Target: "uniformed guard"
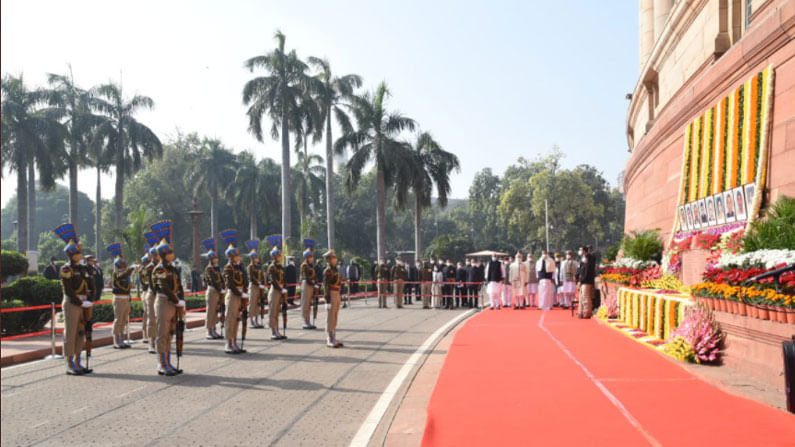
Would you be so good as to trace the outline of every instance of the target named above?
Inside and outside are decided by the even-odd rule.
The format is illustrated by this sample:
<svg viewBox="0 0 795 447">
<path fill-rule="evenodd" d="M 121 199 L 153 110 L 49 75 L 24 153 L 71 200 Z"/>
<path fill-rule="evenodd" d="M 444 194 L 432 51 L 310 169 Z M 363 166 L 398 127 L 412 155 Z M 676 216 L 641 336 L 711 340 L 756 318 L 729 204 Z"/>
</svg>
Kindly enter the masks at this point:
<svg viewBox="0 0 795 447">
<path fill-rule="evenodd" d="M 241 319 L 241 309 L 247 309 L 247 304 L 246 280 L 239 251 L 237 247 L 237 230 L 225 230 L 221 232 L 221 237 L 227 245 L 226 254 L 228 261 L 223 270 L 224 283 L 227 290 L 225 298 L 226 316 L 225 331 L 226 343 L 225 352 L 231 354 L 239 354 L 247 351 L 237 346 L 237 331 L 240 320 L 245 327 L 247 319 Z"/>
<path fill-rule="evenodd" d="M 89 280 L 89 276 L 86 266 L 80 263 L 83 257 L 81 248 L 75 227 L 72 223 L 67 223 L 57 227 L 54 231 L 66 244 L 64 251 L 67 257 L 67 261 L 61 269 L 60 274 L 63 292 L 62 308 L 65 326 L 63 337 L 63 353 L 66 363 L 68 375 L 79 375 L 91 373 L 91 369 L 82 366 L 80 359 L 85 340 L 85 329 L 86 313 L 91 311 L 93 304 L 88 298 L 93 292 L 93 285 Z"/>
<path fill-rule="evenodd" d="M 202 241 L 202 244 L 207 251 L 205 255 L 209 260 L 204 272 L 204 280 L 207 286 L 205 295 L 206 303 L 206 313 L 205 326 L 207 330 L 206 339 L 220 339 L 224 337 L 216 331 L 216 327 L 218 319 L 219 298 L 225 291 L 223 280 L 220 269 L 218 265 L 219 258 L 216 249 L 215 238 L 209 238 Z"/>
<path fill-rule="evenodd" d="M 264 325 L 260 318 L 262 302 L 262 296 L 265 292 L 265 287 L 264 274 L 261 265 L 259 252 L 260 240 L 250 240 L 245 243 L 249 251 L 248 255 L 251 260 L 247 268 L 249 287 L 249 297 L 248 312 L 250 320 L 250 328 L 264 328 Z"/>
<path fill-rule="evenodd" d="M 403 263 L 402 259 L 398 258 L 397 257 L 395 265 L 392 269 L 391 276 L 394 282 L 394 286 L 395 306 L 398 308 L 402 308 L 404 303 L 403 299 L 405 283 L 407 276 L 407 271 Z"/>
<path fill-rule="evenodd" d="M 433 279 L 433 266 L 430 261 L 426 259 L 423 264 L 419 274 L 419 278 L 421 282 L 421 290 L 423 309 L 430 309 L 431 299 L 431 290 Z"/>
<path fill-rule="evenodd" d="M 279 331 L 279 312 L 282 306 L 286 305 L 287 291 L 285 284 L 285 278 L 284 269 L 281 262 L 282 258 L 282 248 L 281 250 L 282 239 L 281 235 L 268 236 L 267 241 L 271 249 L 270 253 L 272 261 L 268 269 L 268 280 L 271 287 L 269 294 L 269 323 L 272 333 L 271 340 L 285 340 L 287 337 Z"/>
<path fill-rule="evenodd" d="M 160 258 L 157 251 L 157 247 L 159 241 L 153 232 L 144 233 L 144 236 L 150 246 L 149 251 L 149 262 L 143 271 L 143 277 L 142 282 L 148 283 L 148 290 L 142 298 L 142 303 L 144 315 L 143 322 L 143 327 L 144 339 L 149 342 L 148 352 L 152 354 L 156 354 L 156 341 L 158 336 L 155 315 L 156 295 L 154 285 L 153 273 L 155 268 L 160 262 Z"/>
<path fill-rule="evenodd" d="M 342 283 L 341 276 L 337 268 L 337 258 L 333 248 L 324 254 L 327 266 L 324 272 L 323 279 L 326 296 L 327 319 L 326 323 L 327 337 L 327 347 L 335 348 L 339 348 L 343 347 L 343 343 L 336 339 L 336 331 L 338 315 L 341 303 L 340 291 Z"/>
<path fill-rule="evenodd" d="M 155 248 L 160 260 L 152 274 L 152 282 L 154 289 L 156 302 L 154 308 L 157 332 L 158 375 L 174 376 L 183 372 L 183 371 L 171 363 L 171 338 L 178 329 L 178 321 L 184 313 L 185 304 L 184 293 L 177 271 L 173 263 L 175 256 L 171 243 L 172 235 L 172 221 L 161 221 L 151 226 L 154 234 L 160 241 Z"/>
<path fill-rule="evenodd" d="M 304 262 L 301 265 L 300 279 L 301 277 L 301 303 L 302 317 L 304 321 L 303 329 L 317 329 L 310 320 L 311 307 L 317 295 L 319 287 L 316 272 L 314 266 L 314 251 L 315 241 L 312 239 L 304 239 L 304 245 L 305 249 L 303 253 Z"/>
<path fill-rule="evenodd" d="M 134 268 L 127 266 L 126 261 L 122 255 L 121 243 L 115 243 L 107 247 L 107 251 L 114 257 L 113 265 L 114 269 L 112 273 L 112 284 L 114 319 L 112 330 L 113 336 L 113 345 L 114 349 L 124 349 L 132 347 L 124 342 L 125 328 L 129 322 L 129 318 L 131 305 L 130 301 L 131 297 L 130 293 L 132 286 L 130 278 Z"/>
<path fill-rule="evenodd" d="M 390 280 L 390 273 L 388 268 L 385 263 L 385 259 L 381 258 L 376 269 L 376 277 L 378 294 L 379 308 L 388 308 L 387 302 L 388 284 Z"/>
<path fill-rule="evenodd" d="M 149 251 L 150 247 L 148 243 L 144 243 L 144 255 L 141 257 L 140 262 L 136 267 L 136 273 L 137 277 L 140 282 L 140 298 L 143 312 L 142 326 L 143 334 L 142 343 L 148 343 L 147 332 L 147 323 L 146 318 L 147 316 L 144 298 L 148 293 L 150 287 L 146 273 L 146 266 L 150 263 Z"/>
</svg>

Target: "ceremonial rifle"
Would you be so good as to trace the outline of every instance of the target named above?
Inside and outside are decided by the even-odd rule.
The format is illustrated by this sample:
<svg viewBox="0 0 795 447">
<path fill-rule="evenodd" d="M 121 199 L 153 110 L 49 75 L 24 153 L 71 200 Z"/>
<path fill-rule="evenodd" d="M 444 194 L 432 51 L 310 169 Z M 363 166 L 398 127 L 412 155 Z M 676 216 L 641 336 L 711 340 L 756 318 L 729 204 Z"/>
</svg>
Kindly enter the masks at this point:
<svg viewBox="0 0 795 447">
<path fill-rule="evenodd" d="M 85 323 L 85 339 L 86 361 L 86 367 L 88 370 L 89 366 L 92 348 L 93 326 L 92 322 L 93 306 L 88 308 L 83 308 L 84 317 Z"/>
<path fill-rule="evenodd" d="M 282 335 L 286 336 L 287 318 L 287 312 L 288 308 L 287 301 L 287 297 L 283 295 L 282 300 L 282 305 L 281 312 L 282 310 L 283 330 L 284 334 Z"/>
<path fill-rule="evenodd" d="M 243 348 L 247 332 L 248 318 L 248 299 L 242 297 L 241 302 L 242 307 L 243 305 L 242 312 L 242 316 L 241 337 L 241 343 L 240 347 Z"/>
<path fill-rule="evenodd" d="M 314 326 L 317 316 L 318 312 L 319 298 L 320 291 L 319 287 L 314 287 L 313 310 L 313 324 Z"/>
<path fill-rule="evenodd" d="M 221 331 L 224 335 L 225 327 L 225 296 L 220 296 L 218 304 L 217 311 L 218 318 L 221 324 Z"/>
<path fill-rule="evenodd" d="M 182 354 L 184 341 L 185 319 L 185 307 L 178 307 L 175 316 L 177 320 L 176 329 L 176 343 L 177 365 L 177 370 L 179 370 L 180 362 L 180 358 Z M 180 292 L 180 300 L 184 300 L 184 294 Z"/>
</svg>

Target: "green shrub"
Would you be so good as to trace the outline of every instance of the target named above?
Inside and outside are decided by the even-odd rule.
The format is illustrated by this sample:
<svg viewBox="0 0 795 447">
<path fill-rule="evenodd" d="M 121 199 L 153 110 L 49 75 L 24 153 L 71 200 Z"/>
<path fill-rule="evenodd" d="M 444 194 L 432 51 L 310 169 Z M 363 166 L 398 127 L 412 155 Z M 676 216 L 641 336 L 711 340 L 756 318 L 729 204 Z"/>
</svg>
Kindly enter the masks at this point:
<svg viewBox="0 0 795 447">
<path fill-rule="evenodd" d="M 96 304 L 93 309 L 92 320 L 94 323 L 105 322 L 112 322 L 114 319 L 113 308 L 112 303 L 108 303 L 104 304 Z M 186 309 L 190 310 L 205 307 L 205 295 L 195 295 L 193 296 L 186 296 Z M 130 319 L 139 318 L 143 317 L 143 309 L 141 301 L 133 301 L 131 304 L 131 310 Z M 108 299 L 112 300 L 112 296 Z"/>
<path fill-rule="evenodd" d="M 612 261 L 616 259 L 621 246 L 617 245 L 612 245 L 614 246 L 609 246 L 606 250 L 606 256 L 608 260 Z"/>
<path fill-rule="evenodd" d="M 658 228 L 654 230 L 646 230 L 634 231 L 628 235 L 625 235 L 622 241 L 622 247 L 624 256 L 643 261 L 649 261 L 653 260 L 657 262 L 661 261 L 663 246 L 663 242 L 660 237 Z"/>
<path fill-rule="evenodd" d="M 2 277 L 2 281 L 5 282 L 8 278 L 25 274 L 28 270 L 29 263 L 26 257 L 22 254 L 20 252 L 8 250 L 2 250 L 0 261 L 0 270 Z"/>
<path fill-rule="evenodd" d="M 786 249 L 795 250 L 795 198 L 783 196 L 769 208 L 766 218 L 753 222 L 743 238 L 743 251 L 748 252 L 764 249 Z"/>
<path fill-rule="evenodd" d="M 44 305 L 61 302 L 62 294 L 60 282 L 56 280 L 49 280 L 39 276 L 21 277 L 2 290 L 2 308 L 13 308 Z M 40 331 L 49 321 L 51 316 L 51 309 L 42 309 L 17 312 L 3 314 L 3 321 L 2 328 L 4 336 Z"/>
</svg>

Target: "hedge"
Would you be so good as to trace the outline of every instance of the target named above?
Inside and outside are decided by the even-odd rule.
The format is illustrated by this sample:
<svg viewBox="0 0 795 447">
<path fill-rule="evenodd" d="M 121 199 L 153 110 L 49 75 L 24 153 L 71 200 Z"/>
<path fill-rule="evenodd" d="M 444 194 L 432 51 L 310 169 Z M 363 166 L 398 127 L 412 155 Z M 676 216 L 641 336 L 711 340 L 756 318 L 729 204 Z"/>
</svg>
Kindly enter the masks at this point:
<svg viewBox="0 0 795 447">
<path fill-rule="evenodd" d="M 25 274 L 28 270 L 29 263 L 26 257 L 22 254 L 20 252 L 8 250 L 2 250 L 0 256 L 0 264 L 2 267 L 0 270 L 0 274 L 4 283 L 8 278 Z"/>
</svg>

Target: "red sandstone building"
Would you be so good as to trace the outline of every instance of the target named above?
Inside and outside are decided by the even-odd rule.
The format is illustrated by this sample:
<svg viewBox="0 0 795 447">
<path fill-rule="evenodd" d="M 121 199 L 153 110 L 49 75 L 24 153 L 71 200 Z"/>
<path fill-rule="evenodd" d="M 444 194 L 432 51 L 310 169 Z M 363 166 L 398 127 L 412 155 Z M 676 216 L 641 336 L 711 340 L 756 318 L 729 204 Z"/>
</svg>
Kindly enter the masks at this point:
<svg viewBox="0 0 795 447">
<path fill-rule="evenodd" d="M 766 144 L 768 152 L 763 204 L 771 203 L 780 195 L 795 196 L 795 0 L 640 0 L 640 75 L 633 92 L 627 119 L 627 139 L 631 156 L 627 163 L 624 184 L 627 204 L 625 222 L 626 232 L 639 229 L 660 228 L 666 241 L 673 230 L 678 205 L 683 203 L 679 197 L 688 124 L 729 95 L 750 78 L 771 65 L 774 73 Z"/>
<path fill-rule="evenodd" d="M 625 231 L 659 228 L 668 242 L 694 231 L 720 230 L 720 219 L 708 213 L 710 204 L 716 210 L 722 205 L 724 223 L 740 226 L 757 218 L 764 207 L 783 195 L 795 196 L 795 0 L 640 0 L 640 75 L 633 91 L 627 119 L 627 139 L 631 155 L 626 166 L 624 185 L 626 200 Z M 783 388 L 782 342 L 791 336 L 791 325 L 753 319 L 717 311 L 716 318 L 727 335 L 724 362 Z M 698 259 L 696 250 L 690 250 L 682 259 L 682 280 L 687 284 L 700 282 L 706 259 L 705 253 Z"/>
</svg>

